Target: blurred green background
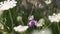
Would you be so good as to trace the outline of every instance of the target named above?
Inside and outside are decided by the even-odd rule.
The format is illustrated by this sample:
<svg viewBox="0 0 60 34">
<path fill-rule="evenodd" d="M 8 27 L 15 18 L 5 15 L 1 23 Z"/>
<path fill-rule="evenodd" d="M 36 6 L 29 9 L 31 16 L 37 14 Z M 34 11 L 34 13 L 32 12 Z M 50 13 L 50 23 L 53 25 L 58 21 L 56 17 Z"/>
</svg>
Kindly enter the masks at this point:
<svg viewBox="0 0 60 34">
<path fill-rule="evenodd" d="M 17 6 L 11 9 L 7 10 L 4 11 L 3 15 L 2 15 L 0 20 L 2 20 L 2 24 L 4 25 L 4 29 L 2 29 L 4 30 L 0 29 L 0 34 L 4 34 L 4 32 L 7 34 L 12 34 L 12 24 L 13 25 L 13 27 L 16 26 L 21 25 L 19 24 L 23 24 L 20 22 L 23 21 L 24 25 L 27 25 L 28 23 L 28 16 L 30 15 L 32 8 L 33 4 L 29 3 L 25 0 L 16 0 L 17 2 Z M 48 15 L 52 15 L 54 13 L 59 13 L 60 11 L 60 0 L 52 0 L 52 3 L 48 5 L 44 4 L 44 8 L 38 8 L 34 7 L 32 14 L 33 16 L 34 14 L 35 20 L 37 20 L 38 22 L 39 19 L 44 18 L 45 19 L 45 23 L 47 26 L 51 23 L 48 19 Z M 52 23 L 48 28 L 52 29 L 52 33 L 55 34 L 59 34 L 60 30 L 60 28 L 58 32 L 58 28 L 57 23 Z M 45 27 L 44 25 L 43 27 L 39 27 L 29 28 L 28 29 L 26 32 L 26 34 L 32 34 L 30 33 L 34 30 L 39 30 L 43 28 L 44 27 Z M 21 19 L 18 23 L 17 18 L 19 16 L 23 17 L 22 18 L 22 20 Z M 12 23 L 11 20 L 9 13 L 10 10 L 13 21 L 13 24 Z M 28 4 L 25 5 L 21 3 L 24 1 Z M 14 33 L 15 34 L 21 34 L 19 32 L 15 32 L 13 29 Z M 0 2 L 2 1 L 6 1 L 4 0 L 0 0 Z M 59 25 L 59 29 L 60 27 L 60 23 L 58 23 Z M 40 2 L 40 1 L 39 0 L 39 2 Z M 8 30 L 8 28 L 9 28 L 9 29 Z"/>
</svg>

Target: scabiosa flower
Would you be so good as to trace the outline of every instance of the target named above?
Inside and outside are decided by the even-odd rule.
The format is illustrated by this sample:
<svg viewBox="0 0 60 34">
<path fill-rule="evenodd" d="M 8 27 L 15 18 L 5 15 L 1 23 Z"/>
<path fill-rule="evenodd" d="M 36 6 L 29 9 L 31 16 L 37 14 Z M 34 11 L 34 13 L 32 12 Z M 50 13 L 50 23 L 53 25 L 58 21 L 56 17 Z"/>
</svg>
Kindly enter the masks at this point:
<svg viewBox="0 0 60 34">
<path fill-rule="evenodd" d="M 15 31 L 20 32 L 25 32 L 28 28 L 28 26 L 24 26 L 20 25 L 16 27 L 14 27 L 14 29 Z"/>
<path fill-rule="evenodd" d="M 30 20 L 28 23 L 29 27 L 31 27 L 35 26 L 35 25 L 37 21 L 33 20 Z"/>
<path fill-rule="evenodd" d="M 34 16 L 32 15 L 28 17 L 29 22 L 28 23 L 29 27 L 31 27 L 35 26 L 35 25 L 37 21 L 34 20 Z"/>
<path fill-rule="evenodd" d="M 1 11 L 6 10 L 7 10 L 16 6 L 17 1 L 13 0 L 9 0 L 1 2 L 0 3 L 0 10 L 3 10 Z"/>
</svg>

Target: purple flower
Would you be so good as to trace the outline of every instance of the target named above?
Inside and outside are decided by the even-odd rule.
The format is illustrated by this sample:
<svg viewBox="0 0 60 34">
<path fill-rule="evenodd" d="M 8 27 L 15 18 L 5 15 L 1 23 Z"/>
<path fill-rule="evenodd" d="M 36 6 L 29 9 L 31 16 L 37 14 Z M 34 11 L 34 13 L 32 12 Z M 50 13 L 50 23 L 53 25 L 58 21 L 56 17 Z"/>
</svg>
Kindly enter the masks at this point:
<svg viewBox="0 0 60 34">
<path fill-rule="evenodd" d="M 30 20 L 28 23 L 29 27 L 31 27 L 35 26 L 36 21 L 34 20 Z"/>
</svg>

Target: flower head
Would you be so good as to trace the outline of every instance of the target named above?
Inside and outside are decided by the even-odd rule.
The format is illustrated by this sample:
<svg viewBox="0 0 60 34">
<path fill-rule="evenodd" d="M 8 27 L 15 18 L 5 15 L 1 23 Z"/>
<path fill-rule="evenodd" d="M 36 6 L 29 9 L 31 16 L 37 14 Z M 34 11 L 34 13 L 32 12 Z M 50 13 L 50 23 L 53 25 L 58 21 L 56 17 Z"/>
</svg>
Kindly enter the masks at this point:
<svg viewBox="0 0 60 34">
<path fill-rule="evenodd" d="M 35 20 L 32 20 L 28 22 L 29 27 L 31 27 L 35 26 L 36 22 Z"/>
<path fill-rule="evenodd" d="M 43 29 L 41 30 L 35 30 L 31 33 L 34 34 L 52 34 L 51 30 L 49 29 Z"/>
<path fill-rule="evenodd" d="M 24 26 L 20 25 L 16 27 L 14 27 L 15 32 L 16 31 L 19 32 L 23 32 L 27 30 L 28 28 L 28 26 Z"/>
<path fill-rule="evenodd" d="M 33 20 L 34 18 L 34 16 L 32 15 L 28 17 L 28 20 Z"/>
<path fill-rule="evenodd" d="M 16 6 L 17 1 L 13 0 L 9 1 L 11 0 L 7 0 L 7 1 L 0 2 L 0 10 L 7 10 Z"/>
<path fill-rule="evenodd" d="M 59 22 L 60 20 L 60 13 L 56 14 L 54 12 L 52 16 L 48 16 L 49 20 L 52 22 Z"/>
</svg>

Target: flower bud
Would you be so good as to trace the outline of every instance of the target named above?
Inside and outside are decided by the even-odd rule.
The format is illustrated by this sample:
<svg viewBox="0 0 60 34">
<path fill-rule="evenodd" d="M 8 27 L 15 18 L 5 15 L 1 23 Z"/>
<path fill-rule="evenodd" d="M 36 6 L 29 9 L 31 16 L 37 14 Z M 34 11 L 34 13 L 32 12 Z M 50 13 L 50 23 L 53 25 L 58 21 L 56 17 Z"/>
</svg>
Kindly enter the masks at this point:
<svg viewBox="0 0 60 34">
<path fill-rule="evenodd" d="M 46 21 L 42 18 L 38 21 L 44 23 Z"/>
<path fill-rule="evenodd" d="M 21 21 L 22 19 L 22 17 L 21 16 L 17 16 L 17 21 Z"/>
</svg>

